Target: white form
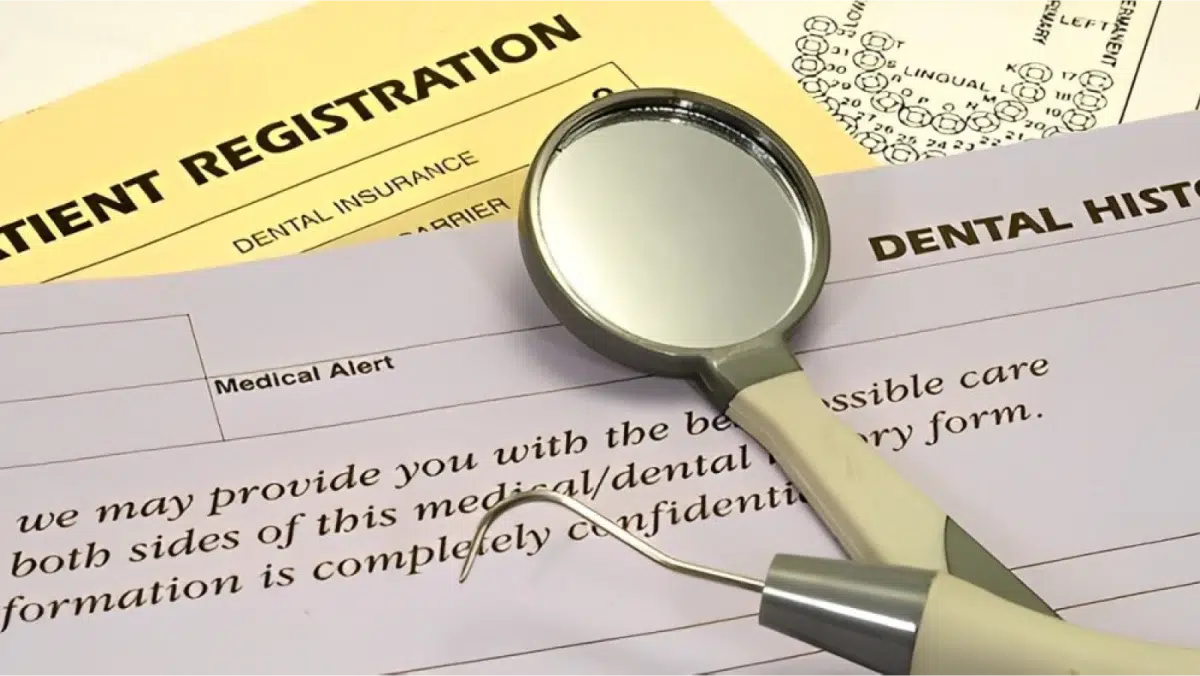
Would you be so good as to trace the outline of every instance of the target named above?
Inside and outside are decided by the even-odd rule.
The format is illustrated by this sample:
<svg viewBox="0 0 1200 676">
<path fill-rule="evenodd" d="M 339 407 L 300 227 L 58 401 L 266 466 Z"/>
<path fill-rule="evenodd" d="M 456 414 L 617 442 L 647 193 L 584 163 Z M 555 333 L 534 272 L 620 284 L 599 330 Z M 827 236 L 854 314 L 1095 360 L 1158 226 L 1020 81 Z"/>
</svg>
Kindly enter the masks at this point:
<svg viewBox="0 0 1200 676">
<path fill-rule="evenodd" d="M 897 164 L 1200 109 L 1200 74 L 1185 66 L 1200 59 L 1200 45 L 1193 36 L 1200 23 L 1200 3 L 1120 0 L 1066 0 L 954 3 L 923 1 L 818 0 L 800 3 L 718 0 L 717 5 L 810 94 L 825 106 L 861 144 L 885 163 Z"/>
<path fill-rule="evenodd" d="M 857 671 L 856 667 L 756 627 L 756 597 L 660 570 L 551 505 L 528 507 L 499 520 L 469 581 L 459 586 L 456 575 L 482 509 L 505 494 L 541 483 L 574 492 L 679 557 L 758 576 L 778 551 L 837 556 L 831 541 L 763 453 L 683 382 L 638 376 L 595 356 L 563 332 L 526 282 L 512 226 L 501 225 L 178 275 L 0 289 L 0 529 L 0 672 L 30 672 L 821 673 Z M 836 236 L 830 282 L 796 344 L 800 359 L 834 408 L 1070 621 L 1129 635 L 1200 646 L 1200 500 L 1197 496 L 1196 381 L 1200 374 L 1200 208 L 1200 115 L 1172 117 L 928 162 L 821 179 Z"/>
<path fill-rule="evenodd" d="M 304 6 L 299 0 L 250 0 L 234 3 L 199 0 L 171 5 L 157 3 L 93 0 L 89 2 L 50 3 L 14 2 L 0 3 L 0 72 L 5 73 L 4 88 L 0 93 L 0 119 L 19 115 L 173 54 Z"/>
</svg>

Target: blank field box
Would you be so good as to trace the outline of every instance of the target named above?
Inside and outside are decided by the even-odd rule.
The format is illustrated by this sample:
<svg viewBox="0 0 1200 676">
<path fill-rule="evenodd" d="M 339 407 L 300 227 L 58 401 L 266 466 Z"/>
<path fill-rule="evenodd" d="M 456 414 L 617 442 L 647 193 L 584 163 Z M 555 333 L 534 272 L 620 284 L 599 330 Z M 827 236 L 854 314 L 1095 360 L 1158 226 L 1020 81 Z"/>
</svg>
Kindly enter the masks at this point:
<svg viewBox="0 0 1200 676">
<path fill-rule="evenodd" d="M 0 426 L 9 442 L 0 445 L 0 470 L 218 440 L 220 436 L 206 385 L 203 381 L 195 381 L 26 400 L 0 403 Z"/>
<path fill-rule="evenodd" d="M 189 321 L 183 316 L 61 327 L 50 327 L 0 333 L 0 403 L 85 392 L 95 392 L 151 384 L 203 379 L 203 372 Z"/>
</svg>

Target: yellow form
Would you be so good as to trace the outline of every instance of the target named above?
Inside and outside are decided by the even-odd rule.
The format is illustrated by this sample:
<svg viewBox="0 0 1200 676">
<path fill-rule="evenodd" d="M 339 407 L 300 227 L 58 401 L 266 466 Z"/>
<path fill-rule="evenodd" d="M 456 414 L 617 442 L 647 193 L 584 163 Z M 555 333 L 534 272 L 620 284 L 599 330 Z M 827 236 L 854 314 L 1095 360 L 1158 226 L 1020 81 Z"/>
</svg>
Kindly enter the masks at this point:
<svg viewBox="0 0 1200 676">
<path fill-rule="evenodd" d="M 0 283 L 20 283 L 160 273 L 273 257 L 392 236 L 460 227 L 512 216 L 527 164 L 550 129 L 565 115 L 595 97 L 635 87 L 677 87 L 723 98 L 759 117 L 785 136 L 817 175 L 874 166 L 866 151 L 709 3 L 515 2 L 405 2 L 401 3 L 318 3 L 133 72 L 34 112 L 0 123 Z"/>
</svg>

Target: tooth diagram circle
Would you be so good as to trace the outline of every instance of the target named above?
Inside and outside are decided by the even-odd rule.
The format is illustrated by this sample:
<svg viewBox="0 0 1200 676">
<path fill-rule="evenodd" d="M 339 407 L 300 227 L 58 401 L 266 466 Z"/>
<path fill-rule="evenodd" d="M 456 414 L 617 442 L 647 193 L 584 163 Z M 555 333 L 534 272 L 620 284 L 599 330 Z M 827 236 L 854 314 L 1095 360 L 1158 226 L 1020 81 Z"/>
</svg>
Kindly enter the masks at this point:
<svg viewBox="0 0 1200 676">
<path fill-rule="evenodd" d="M 792 67 L 804 92 L 820 103 L 866 150 L 895 165 L 946 155 L 949 139 L 975 134 L 987 145 L 1092 129 L 1098 122 L 1098 115 L 1110 105 L 1105 93 L 1116 84 L 1112 75 L 1096 67 L 1069 77 L 1045 63 L 1031 60 L 1005 69 L 1016 73 L 1016 80 L 1002 85 L 999 92 L 989 93 L 966 103 L 932 102 L 929 96 L 916 96 L 905 81 L 914 79 L 898 61 L 903 41 L 885 30 L 840 26 L 837 20 L 827 15 L 814 15 L 802 21 L 803 34 L 796 38 Z M 966 139 L 954 143 L 954 152 L 979 145 Z M 1073 80 L 1078 91 L 1062 91 L 1062 82 Z"/>
</svg>

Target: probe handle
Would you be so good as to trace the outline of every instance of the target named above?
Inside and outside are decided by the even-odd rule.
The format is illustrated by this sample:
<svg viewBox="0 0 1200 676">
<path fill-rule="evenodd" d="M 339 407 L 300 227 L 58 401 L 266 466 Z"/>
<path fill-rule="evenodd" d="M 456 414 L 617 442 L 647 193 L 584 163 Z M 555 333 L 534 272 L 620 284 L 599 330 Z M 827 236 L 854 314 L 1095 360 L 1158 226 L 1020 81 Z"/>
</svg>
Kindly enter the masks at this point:
<svg viewBox="0 0 1200 676">
<path fill-rule="evenodd" d="M 944 572 L 936 576 L 930 588 L 918 630 L 911 665 L 912 674 L 1200 674 L 1200 650 L 1145 642 L 1080 627 L 1012 603 Z"/>
<path fill-rule="evenodd" d="M 726 415 L 764 447 L 804 496 L 852 560 L 933 570 L 948 570 L 945 548 L 946 514 L 922 492 L 903 478 L 871 445 L 828 410 L 803 371 L 799 370 L 770 378 L 742 389 L 731 401 Z"/>
</svg>

